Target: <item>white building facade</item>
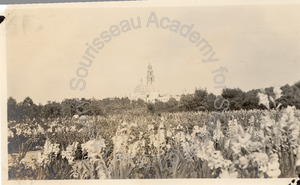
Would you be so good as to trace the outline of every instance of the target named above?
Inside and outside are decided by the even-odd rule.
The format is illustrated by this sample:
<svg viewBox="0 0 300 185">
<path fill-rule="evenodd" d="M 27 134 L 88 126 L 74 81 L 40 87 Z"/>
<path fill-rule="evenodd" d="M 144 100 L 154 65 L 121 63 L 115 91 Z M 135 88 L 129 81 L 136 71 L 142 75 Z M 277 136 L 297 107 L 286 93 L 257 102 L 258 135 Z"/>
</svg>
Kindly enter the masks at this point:
<svg viewBox="0 0 300 185">
<path fill-rule="evenodd" d="M 143 82 L 143 79 L 140 80 L 140 84 L 139 84 L 134 88 L 134 92 L 131 94 L 130 99 L 135 99 L 133 100 L 141 99 L 147 102 L 149 102 L 153 103 L 157 100 L 158 101 L 166 102 L 172 97 L 178 100 L 180 99 L 180 95 L 174 95 L 172 96 L 168 94 L 161 94 L 155 85 L 155 78 L 152 66 L 150 63 L 148 66 L 147 75 L 146 79 L 147 79 L 146 83 Z"/>
</svg>

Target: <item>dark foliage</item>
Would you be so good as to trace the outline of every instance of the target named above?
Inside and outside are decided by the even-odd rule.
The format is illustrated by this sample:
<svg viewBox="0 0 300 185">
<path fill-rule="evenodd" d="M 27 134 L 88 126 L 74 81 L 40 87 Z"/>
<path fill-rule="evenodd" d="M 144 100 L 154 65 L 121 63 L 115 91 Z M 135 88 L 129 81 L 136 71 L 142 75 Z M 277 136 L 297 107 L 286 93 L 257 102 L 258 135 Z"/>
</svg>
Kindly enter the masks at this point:
<svg viewBox="0 0 300 185">
<path fill-rule="evenodd" d="M 217 96 L 202 89 L 196 89 L 194 94 L 183 94 L 178 102 L 175 98 L 171 98 L 166 102 L 156 101 L 153 103 L 148 103 L 140 99 L 138 100 L 131 100 L 127 98 L 106 98 L 101 100 L 91 99 L 65 99 L 61 102 L 49 101 L 44 105 L 36 105 L 29 96 L 21 102 L 17 103 L 16 100 L 11 97 L 9 98 L 7 103 L 8 107 L 8 121 L 23 121 L 29 119 L 50 119 L 62 117 L 71 117 L 76 114 L 95 115 L 100 115 L 117 114 L 126 112 L 130 112 L 133 114 L 141 114 L 148 112 L 152 114 L 156 113 L 169 112 L 192 111 L 216 111 L 215 102 L 218 98 L 218 107 L 224 99 L 229 100 L 229 110 L 238 110 L 242 109 L 246 110 L 253 109 L 265 109 L 264 105 L 259 105 L 259 101 L 257 94 L 262 91 L 261 89 L 256 89 L 245 92 L 237 88 L 227 88 L 222 91 L 221 96 Z M 282 95 L 279 99 L 275 100 L 277 105 L 280 103 L 282 108 L 289 106 L 294 106 L 298 109 L 300 109 L 300 81 L 291 86 L 287 84 L 281 87 Z M 274 87 L 263 88 L 263 91 L 267 94 L 275 99 Z M 270 107 L 275 108 L 272 102 L 270 100 Z"/>
</svg>

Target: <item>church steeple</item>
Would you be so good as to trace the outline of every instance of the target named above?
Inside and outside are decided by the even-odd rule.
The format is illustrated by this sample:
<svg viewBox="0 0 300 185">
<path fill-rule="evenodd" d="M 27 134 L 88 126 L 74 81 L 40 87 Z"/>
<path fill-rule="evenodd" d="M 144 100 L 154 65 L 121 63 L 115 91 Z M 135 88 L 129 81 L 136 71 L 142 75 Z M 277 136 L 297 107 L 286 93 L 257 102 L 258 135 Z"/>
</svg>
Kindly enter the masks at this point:
<svg viewBox="0 0 300 185">
<path fill-rule="evenodd" d="M 153 85 L 154 83 L 154 75 L 152 67 L 153 66 L 149 63 L 148 67 L 147 76 L 147 85 Z"/>
</svg>

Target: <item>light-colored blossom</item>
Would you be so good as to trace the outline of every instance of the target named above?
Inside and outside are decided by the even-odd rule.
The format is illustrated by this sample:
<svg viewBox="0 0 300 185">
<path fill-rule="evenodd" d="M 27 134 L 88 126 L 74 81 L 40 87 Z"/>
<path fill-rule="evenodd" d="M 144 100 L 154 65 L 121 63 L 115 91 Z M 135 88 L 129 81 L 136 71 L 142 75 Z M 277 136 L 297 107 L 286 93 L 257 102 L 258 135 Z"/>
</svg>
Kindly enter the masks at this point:
<svg viewBox="0 0 300 185">
<path fill-rule="evenodd" d="M 257 94 L 259 99 L 259 104 L 261 104 L 265 106 L 269 109 L 270 109 L 268 97 L 269 96 L 263 93 L 259 93 Z"/>
</svg>

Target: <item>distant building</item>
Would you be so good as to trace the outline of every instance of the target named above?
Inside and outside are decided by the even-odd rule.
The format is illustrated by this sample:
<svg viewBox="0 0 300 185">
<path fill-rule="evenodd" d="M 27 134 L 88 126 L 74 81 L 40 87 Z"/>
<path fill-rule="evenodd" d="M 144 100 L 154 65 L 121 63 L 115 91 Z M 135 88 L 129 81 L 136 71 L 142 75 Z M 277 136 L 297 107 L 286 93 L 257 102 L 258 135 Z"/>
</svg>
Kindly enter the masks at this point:
<svg viewBox="0 0 300 185">
<path fill-rule="evenodd" d="M 155 78 L 151 63 L 148 65 L 147 75 L 147 79 L 146 83 L 144 83 L 142 78 L 140 81 L 140 85 L 139 83 L 134 89 L 134 92 L 131 94 L 130 99 L 136 99 L 134 100 L 141 99 L 142 99 L 147 102 L 155 102 L 155 100 L 166 102 L 172 97 L 178 100 L 180 99 L 180 95 L 172 95 L 174 96 L 167 94 L 161 94 L 155 85 Z"/>
</svg>

